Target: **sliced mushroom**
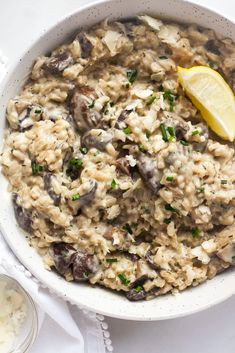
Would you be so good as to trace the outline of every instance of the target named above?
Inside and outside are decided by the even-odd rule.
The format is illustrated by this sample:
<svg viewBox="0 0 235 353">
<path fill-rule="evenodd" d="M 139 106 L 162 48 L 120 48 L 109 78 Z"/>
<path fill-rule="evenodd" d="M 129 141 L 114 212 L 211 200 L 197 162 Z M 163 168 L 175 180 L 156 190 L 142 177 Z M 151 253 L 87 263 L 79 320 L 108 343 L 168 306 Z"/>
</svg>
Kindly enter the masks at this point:
<svg viewBox="0 0 235 353">
<path fill-rule="evenodd" d="M 92 104 L 92 99 L 88 96 L 88 92 L 93 92 L 91 91 L 85 90 L 80 88 L 79 91 L 77 89 L 74 93 L 70 103 L 71 114 L 72 114 L 74 121 L 79 131 L 83 133 L 89 130 L 98 126 L 101 119 L 101 114 L 88 105 Z"/>
<path fill-rule="evenodd" d="M 32 212 L 24 208 L 18 204 L 18 196 L 17 194 L 13 194 L 13 204 L 15 216 L 17 222 L 22 229 L 27 232 L 31 232 L 32 230 Z"/>
<path fill-rule="evenodd" d="M 61 199 L 61 195 L 56 194 L 53 190 L 52 185 L 52 179 L 56 177 L 53 174 L 49 173 L 47 174 L 45 174 L 43 178 L 44 182 L 44 186 L 45 190 L 46 190 L 53 201 L 55 206 L 59 206 Z"/>
<path fill-rule="evenodd" d="M 53 250 L 53 255 L 54 263 L 55 267 L 59 274 L 64 275 L 71 266 L 73 262 L 73 258 L 72 257 L 76 252 L 76 250 L 70 245 L 66 243 L 62 242 L 61 243 L 57 243 L 53 244 L 52 248 Z"/>
<path fill-rule="evenodd" d="M 90 184 L 90 190 L 86 193 L 82 195 L 78 201 L 80 206 L 85 206 L 89 204 L 94 200 L 97 188 L 98 185 L 96 181 L 91 181 Z"/>
<path fill-rule="evenodd" d="M 88 59 L 86 58 L 90 57 L 93 47 L 93 46 L 90 40 L 89 40 L 84 32 L 80 32 L 76 37 L 76 38 L 79 42 L 81 49 L 81 57 L 85 59 Z"/>
<path fill-rule="evenodd" d="M 211 52 L 216 55 L 220 55 L 221 54 L 219 48 L 219 43 L 218 41 L 214 39 L 209 39 L 211 40 L 208 40 L 204 46 L 206 50 L 210 51 Z"/>
<path fill-rule="evenodd" d="M 149 250 L 148 250 L 145 256 L 146 261 L 150 267 L 156 271 L 160 270 L 159 269 L 159 267 L 156 267 L 158 266 L 154 263 L 153 256 L 152 252 Z"/>
<path fill-rule="evenodd" d="M 225 262 L 226 262 L 232 265 L 235 265 L 235 240 L 234 240 L 222 249 L 217 252 L 217 256 Z"/>
<path fill-rule="evenodd" d="M 86 133 L 82 138 L 81 144 L 88 149 L 93 148 L 100 149 L 98 150 L 104 151 L 108 143 L 110 143 L 112 140 L 112 135 L 111 133 L 101 129 L 92 129 Z"/>
<path fill-rule="evenodd" d="M 177 140 L 182 140 L 184 139 L 187 132 L 187 128 L 179 124 L 177 125 L 176 126 L 174 131 L 176 139 Z"/>
<path fill-rule="evenodd" d="M 70 54 L 66 52 L 62 52 L 60 53 L 59 53 L 46 59 L 42 67 L 45 72 L 46 73 L 54 75 L 58 74 L 64 71 L 65 67 L 66 68 L 73 63 L 73 60 Z"/>
<path fill-rule="evenodd" d="M 125 157 L 120 157 L 122 158 L 117 159 L 115 163 L 118 170 L 119 170 L 123 173 L 129 176 L 131 175 L 130 171 L 130 167 L 129 163 Z"/>
<path fill-rule="evenodd" d="M 146 298 L 147 294 L 144 289 L 138 290 L 134 288 L 132 289 L 130 289 L 126 294 L 127 299 L 131 301 L 137 301 L 142 300 Z"/>
<path fill-rule="evenodd" d="M 160 181 L 162 177 L 162 173 L 158 170 L 157 166 L 157 162 L 151 158 L 148 154 L 140 153 L 136 156 L 137 162 L 137 167 L 140 175 L 143 180 L 148 188 L 155 194 L 157 194 L 157 193 L 161 187 Z"/>
<path fill-rule="evenodd" d="M 74 279 L 75 280 L 79 281 L 88 279 L 91 275 L 97 272 L 99 263 L 97 258 L 95 255 L 91 255 L 82 250 L 80 250 L 75 253 L 72 257 L 72 261 L 73 265 L 72 271 Z"/>
<path fill-rule="evenodd" d="M 128 110 L 126 109 L 124 110 L 123 110 L 117 119 L 116 123 L 115 124 L 115 128 L 122 129 L 124 127 L 125 127 L 124 121 L 125 123 L 125 121 L 128 117 L 132 110 Z"/>
</svg>

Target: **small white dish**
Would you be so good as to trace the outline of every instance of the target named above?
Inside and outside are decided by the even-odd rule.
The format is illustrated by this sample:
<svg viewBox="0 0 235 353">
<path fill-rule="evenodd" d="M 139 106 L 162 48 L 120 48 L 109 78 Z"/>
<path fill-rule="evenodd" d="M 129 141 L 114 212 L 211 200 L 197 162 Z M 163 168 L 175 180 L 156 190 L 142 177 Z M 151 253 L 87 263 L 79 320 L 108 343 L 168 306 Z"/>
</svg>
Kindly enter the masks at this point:
<svg viewBox="0 0 235 353">
<path fill-rule="evenodd" d="M 0 274 L 0 281 L 6 283 L 6 288 L 14 290 L 22 296 L 24 305 L 26 306 L 26 317 L 20 328 L 19 332 L 16 336 L 10 351 L 5 353 L 24 353 L 29 352 L 29 350 L 32 346 L 37 336 L 38 330 L 38 319 L 37 310 L 34 302 L 31 297 L 15 279 L 4 274 Z"/>
</svg>

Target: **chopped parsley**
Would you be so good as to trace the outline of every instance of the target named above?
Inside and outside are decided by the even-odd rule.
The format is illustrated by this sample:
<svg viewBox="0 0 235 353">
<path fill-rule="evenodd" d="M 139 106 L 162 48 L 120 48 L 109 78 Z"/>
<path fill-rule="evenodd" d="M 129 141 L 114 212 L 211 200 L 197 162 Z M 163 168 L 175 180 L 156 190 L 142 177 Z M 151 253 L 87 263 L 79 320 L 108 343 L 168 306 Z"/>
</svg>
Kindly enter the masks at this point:
<svg viewBox="0 0 235 353">
<path fill-rule="evenodd" d="M 174 94 L 172 94 L 170 90 L 165 90 L 163 94 L 163 98 L 169 101 L 170 102 L 174 102 L 175 98 Z"/>
<path fill-rule="evenodd" d="M 200 237 L 200 229 L 199 231 L 198 227 L 193 227 L 191 231 L 193 238 L 197 238 Z"/>
<path fill-rule="evenodd" d="M 206 190 L 205 189 L 204 187 L 200 187 L 196 189 L 197 193 L 202 193 Z"/>
<path fill-rule="evenodd" d="M 41 114 L 42 113 L 42 109 L 38 108 L 36 108 L 34 112 L 36 114 Z"/>
<path fill-rule="evenodd" d="M 147 139 L 149 139 L 151 135 L 151 133 L 148 129 L 145 134 L 146 134 Z"/>
<path fill-rule="evenodd" d="M 157 98 L 156 96 L 151 95 L 148 99 L 146 103 L 147 105 L 151 105 Z"/>
<path fill-rule="evenodd" d="M 133 234 L 133 232 L 129 224 L 127 223 L 123 226 L 123 230 L 127 231 L 129 234 Z"/>
<path fill-rule="evenodd" d="M 173 207 L 169 204 L 166 204 L 165 206 L 165 210 L 175 213 L 177 213 L 178 215 L 179 211 L 178 209 Z"/>
<path fill-rule="evenodd" d="M 163 124 L 160 124 L 160 128 L 162 133 L 162 138 L 166 143 L 168 140 L 168 138 L 166 130 L 165 124 L 161 123 Z"/>
<path fill-rule="evenodd" d="M 33 175 L 37 175 L 41 173 L 42 171 L 43 173 L 43 166 L 40 165 L 35 162 L 33 162 L 31 163 L 32 173 Z"/>
<path fill-rule="evenodd" d="M 190 135 L 195 136 L 200 134 L 201 133 L 197 130 L 192 131 L 192 134 Z"/>
<path fill-rule="evenodd" d="M 158 57 L 160 58 L 158 59 L 165 60 L 163 59 L 168 59 L 168 57 L 163 55 Z"/>
<path fill-rule="evenodd" d="M 169 107 L 169 111 L 172 112 L 174 111 L 174 106 L 173 102 L 170 102 Z"/>
<path fill-rule="evenodd" d="M 106 259 L 106 262 L 110 263 L 110 264 L 114 263 L 118 261 L 117 258 L 110 258 Z"/>
<path fill-rule="evenodd" d="M 127 277 L 123 274 L 118 274 L 118 276 L 120 280 L 123 285 L 128 286 L 130 284 L 130 280 L 126 278 Z"/>
<path fill-rule="evenodd" d="M 80 194 L 78 193 L 74 194 L 72 197 L 72 201 L 76 201 L 80 199 Z"/>
<path fill-rule="evenodd" d="M 125 127 L 127 128 L 123 128 L 123 132 L 127 135 L 129 135 L 132 131 L 130 127 Z"/>
<path fill-rule="evenodd" d="M 83 166 L 83 163 L 81 159 L 75 158 L 73 158 L 69 161 L 68 166 L 68 167 L 66 171 L 66 174 L 71 177 L 72 180 L 74 180 L 78 178 L 80 174 L 80 172 Z"/>
<path fill-rule="evenodd" d="M 139 150 L 142 152 L 146 152 L 147 151 L 146 147 L 142 144 L 138 145 Z"/>
<path fill-rule="evenodd" d="M 81 147 L 80 150 L 81 153 L 85 155 L 87 152 L 87 148 L 85 147 Z"/>
<path fill-rule="evenodd" d="M 134 84 L 132 83 L 137 79 L 138 71 L 135 69 L 130 69 L 128 70 L 127 71 L 127 78 L 130 84 Z"/>
<path fill-rule="evenodd" d="M 180 143 L 184 146 L 188 146 L 190 144 L 188 142 L 184 140 L 180 140 Z"/>
<path fill-rule="evenodd" d="M 166 181 L 171 182 L 175 179 L 174 178 L 173 176 L 167 176 L 166 179 Z"/>
<path fill-rule="evenodd" d="M 90 108 L 94 108 L 95 104 L 95 100 L 94 98 L 88 106 Z"/>
<path fill-rule="evenodd" d="M 232 256 L 232 261 L 235 262 L 235 256 Z"/>
<path fill-rule="evenodd" d="M 222 185 L 224 185 L 228 183 L 228 180 L 224 179 L 222 179 L 221 182 Z"/>
<path fill-rule="evenodd" d="M 168 225 L 169 224 L 171 223 L 171 219 L 169 218 L 165 218 L 163 222 Z"/>
<path fill-rule="evenodd" d="M 117 184 L 115 180 L 113 179 L 111 183 L 111 188 L 114 189 L 116 188 Z"/>
<path fill-rule="evenodd" d="M 139 285 L 134 288 L 135 292 L 139 293 L 140 292 L 143 290 L 143 287 Z"/>
<path fill-rule="evenodd" d="M 167 127 L 167 131 L 168 131 L 171 137 L 175 137 L 174 128 L 172 127 Z"/>
</svg>

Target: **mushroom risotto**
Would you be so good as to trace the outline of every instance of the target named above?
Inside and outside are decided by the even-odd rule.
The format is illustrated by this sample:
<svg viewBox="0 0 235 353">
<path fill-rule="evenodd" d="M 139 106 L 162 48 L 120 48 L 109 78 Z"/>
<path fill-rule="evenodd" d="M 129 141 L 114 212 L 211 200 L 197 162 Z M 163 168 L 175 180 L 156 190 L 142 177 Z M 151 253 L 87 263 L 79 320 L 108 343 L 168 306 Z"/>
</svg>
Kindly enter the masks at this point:
<svg viewBox="0 0 235 353">
<path fill-rule="evenodd" d="M 119 22 L 104 22 L 86 31 L 80 31 L 72 42 L 63 45 L 53 51 L 50 56 L 40 56 L 36 61 L 29 78 L 19 95 L 10 100 L 7 109 L 7 118 L 9 125 L 6 131 L 2 162 L 4 175 L 9 179 L 16 219 L 27 235 L 29 241 L 43 257 L 47 269 L 54 269 L 68 281 L 88 281 L 91 285 L 98 284 L 116 291 L 123 291 L 129 300 L 149 299 L 166 293 L 180 291 L 190 286 L 195 286 L 219 273 L 235 263 L 235 162 L 234 143 L 228 143 L 215 136 L 202 119 L 200 113 L 186 96 L 177 79 L 177 66 L 190 67 L 199 65 L 210 66 L 224 76 L 231 88 L 235 89 L 235 45 L 231 40 L 218 38 L 213 31 L 193 25 L 166 23 L 143 14 L 136 19 Z"/>
</svg>

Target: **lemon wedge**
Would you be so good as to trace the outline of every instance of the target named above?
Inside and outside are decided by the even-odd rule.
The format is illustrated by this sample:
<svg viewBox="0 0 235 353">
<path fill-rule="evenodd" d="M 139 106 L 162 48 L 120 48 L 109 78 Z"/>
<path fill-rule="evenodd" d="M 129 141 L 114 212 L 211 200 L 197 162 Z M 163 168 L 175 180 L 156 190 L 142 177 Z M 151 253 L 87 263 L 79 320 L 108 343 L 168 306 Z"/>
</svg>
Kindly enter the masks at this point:
<svg viewBox="0 0 235 353">
<path fill-rule="evenodd" d="M 203 118 L 214 132 L 222 138 L 226 140 L 233 141 L 235 137 L 235 98 L 231 89 L 220 74 L 216 71 L 206 66 L 197 66 L 187 69 L 178 66 L 178 75 L 179 81 L 188 96 L 196 107 L 201 113 Z"/>
</svg>

